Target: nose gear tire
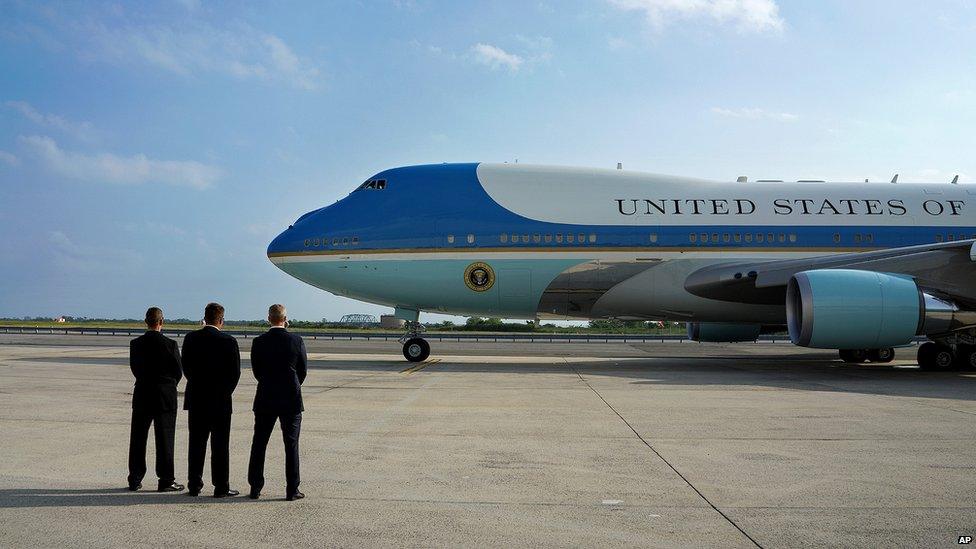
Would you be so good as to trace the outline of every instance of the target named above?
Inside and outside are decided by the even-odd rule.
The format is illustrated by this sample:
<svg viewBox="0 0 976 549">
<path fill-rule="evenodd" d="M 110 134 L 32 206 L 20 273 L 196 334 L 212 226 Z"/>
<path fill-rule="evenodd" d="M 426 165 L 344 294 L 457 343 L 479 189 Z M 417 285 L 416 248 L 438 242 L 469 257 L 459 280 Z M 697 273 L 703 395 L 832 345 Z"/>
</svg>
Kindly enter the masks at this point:
<svg viewBox="0 0 976 549">
<path fill-rule="evenodd" d="M 403 343 L 403 355 L 409 362 L 421 362 L 427 359 L 430 354 L 430 345 L 425 339 L 419 338 L 412 338 Z"/>
</svg>

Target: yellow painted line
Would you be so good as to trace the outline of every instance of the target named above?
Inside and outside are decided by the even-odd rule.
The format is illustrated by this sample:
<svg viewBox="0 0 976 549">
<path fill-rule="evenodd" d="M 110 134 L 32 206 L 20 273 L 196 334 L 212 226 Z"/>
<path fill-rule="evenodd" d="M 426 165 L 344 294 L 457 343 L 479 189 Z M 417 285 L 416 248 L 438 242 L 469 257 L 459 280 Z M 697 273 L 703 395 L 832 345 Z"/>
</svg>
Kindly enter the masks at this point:
<svg viewBox="0 0 976 549">
<path fill-rule="evenodd" d="M 400 371 L 400 373 L 405 374 L 410 374 L 415 373 L 433 364 L 435 364 L 441 361 L 441 359 L 427 359 L 429 360 L 420 363 L 416 365 L 405 369 Z"/>
</svg>

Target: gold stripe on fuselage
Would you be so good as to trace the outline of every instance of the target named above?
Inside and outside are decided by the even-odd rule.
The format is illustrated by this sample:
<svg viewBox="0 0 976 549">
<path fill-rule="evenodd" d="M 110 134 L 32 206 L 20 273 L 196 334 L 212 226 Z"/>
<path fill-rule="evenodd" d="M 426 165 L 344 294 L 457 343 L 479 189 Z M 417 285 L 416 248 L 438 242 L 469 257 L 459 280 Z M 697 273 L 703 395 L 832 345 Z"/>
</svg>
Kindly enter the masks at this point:
<svg viewBox="0 0 976 549">
<path fill-rule="evenodd" d="M 879 247 L 868 248 L 844 247 L 803 247 L 799 246 L 779 247 L 742 247 L 720 246 L 694 247 L 605 247 L 589 246 L 576 248 L 562 247 L 517 247 L 447 248 L 404 248 L 370 249 L 315 250 L 292 252 L 277 252 L 268 254 L 268 258 L 283 257 L 300 257 L 322 255 L 362 255 L 385 254 L 406 254 L 469 253 L 473 254 L 484 253 L 552 253 L 557 252 L 570 253 L 595 252 L 676 253 L 701 252 L 717 253 L 722 252 L 755 252 L 778 253 L 790 252 L 801 253 L 839 253 L 860 252 L 883 249 Z"/>
</svg>

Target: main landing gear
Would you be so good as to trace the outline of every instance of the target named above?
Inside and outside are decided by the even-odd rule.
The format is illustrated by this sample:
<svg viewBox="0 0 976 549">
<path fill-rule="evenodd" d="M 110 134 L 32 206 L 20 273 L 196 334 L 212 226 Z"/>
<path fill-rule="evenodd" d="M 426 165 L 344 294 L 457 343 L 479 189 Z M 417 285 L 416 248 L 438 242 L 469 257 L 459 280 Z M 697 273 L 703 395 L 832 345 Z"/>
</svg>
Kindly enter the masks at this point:
<svg viewBox="0 0 976 549">
<path fill-rule="evenodd" d="M 874 363 L 889 363 L 895 358 L 895 352 L 893 348 L 883 348 L 879 349 L 865 349 L 839 350 L 839 357 L 846 363 L 862 363 L 868 361 Z"/>
<path fill-rule="evenodd" d="M 922 344 L 918 347 L 917 356 L 919 367 L 924 370 L 937 371 L 944 371 L 960 369 L 976 370 L 976 345 L 958 343 L 952 344 L 941 341 L 930 341 Z M 890 348 L 868 349 L 840 350 L 838 355 L 845 363 L 861 363 L 865 362 L 880 363 L 887 363 L 893 361 L 895 354 L 894 349 Z"/>
<path fill-rule="evenodd" d="M 958 369 L 976 369 L 976 345 L 970 345 L 962 344 L 952 345 L 936 342 L 926 342 L 919 346 L 917 355 L 919 367 L 924 370 L 944 371 Z"/>
<path fill-rule="evenodd" d="M 918 347 L 917 357 L 919 367 L 924 370 L 945 371 L 959 369 L 976 370 L 976 327 L 969 326 L 963 329 L 933 336 L 929 336 L 932 341 L 925 342 Z"/>
<path fill-rule="evenodd" d="M 403 346 L 402 351 L 405 358 L 411 362 L 421 362 L 427 359 L 430 354 L 430 344 L 420 336 L 425 331 L 425 327 L 418 322 L 406 322 L 407 332 L 399 341 Z"/>
</svg>

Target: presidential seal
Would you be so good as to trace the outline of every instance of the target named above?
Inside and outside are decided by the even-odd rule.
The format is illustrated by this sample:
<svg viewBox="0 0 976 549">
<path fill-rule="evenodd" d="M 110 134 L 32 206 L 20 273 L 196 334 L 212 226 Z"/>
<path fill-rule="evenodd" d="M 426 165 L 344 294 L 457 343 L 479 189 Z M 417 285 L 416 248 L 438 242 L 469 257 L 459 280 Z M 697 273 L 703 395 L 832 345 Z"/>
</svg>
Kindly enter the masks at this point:
<svg viewBox="0 0 976 549">
<path fill-rule="evenodd" d="M 489 290 L 493 285 L 495 281 L 495 274 L 492 268 L 488 264 L 481 262 L 476 262 L 471 264 L 465 269 L 464 276 L 464 281 L 467 287 L 472 290 L 478 292 L 483 292 Z"/>
</svg>

